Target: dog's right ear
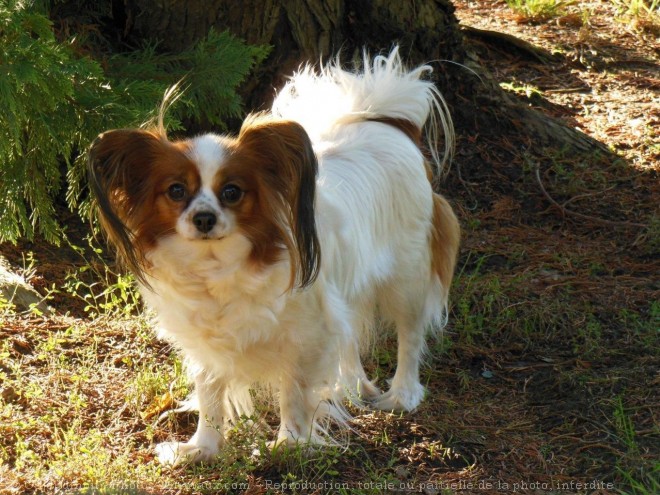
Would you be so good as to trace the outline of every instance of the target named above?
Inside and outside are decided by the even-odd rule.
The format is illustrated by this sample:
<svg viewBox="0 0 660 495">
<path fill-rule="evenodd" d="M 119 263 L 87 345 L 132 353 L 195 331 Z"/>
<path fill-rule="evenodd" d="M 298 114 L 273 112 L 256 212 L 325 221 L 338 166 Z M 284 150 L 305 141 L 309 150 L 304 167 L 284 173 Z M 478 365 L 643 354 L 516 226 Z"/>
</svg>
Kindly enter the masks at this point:
<svg viewBox="0 0 660 495">
<path fill-rule="evenodd" d="M 88 153 L 88 175 L 93 204 L 97 209 L 101 225 L 110 241 L 117 249 L 120 260 L 131 270 L 138 279 L 144 282 L 143 269 L 143 254 L 140 247 L 135 241 L 136 214 L 153 193 L 149 179 L 158 154 L 166 144 L 166 139 L 156 133 L 135 129 L 119 129 L 100 134 L 93 142 Z"/>
</svg>

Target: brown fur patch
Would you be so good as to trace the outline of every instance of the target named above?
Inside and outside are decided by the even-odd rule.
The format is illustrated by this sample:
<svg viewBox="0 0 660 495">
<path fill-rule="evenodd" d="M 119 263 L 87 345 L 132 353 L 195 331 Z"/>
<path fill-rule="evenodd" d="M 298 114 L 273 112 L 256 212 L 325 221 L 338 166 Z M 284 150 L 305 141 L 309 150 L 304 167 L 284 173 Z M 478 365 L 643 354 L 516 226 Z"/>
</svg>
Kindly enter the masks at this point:
<svg viewBox="0 0 660 495">
<path fill-rule="evenodd" d="M 409 120 L 401 118 L 389 117 L 384 116 L 382 117 L 377 117 L 367 118 L 366 121 L 383 123 L 394 127 L 402 132 L 421 149 L 422 143 L 422 133 L 418 126 Z"/>
<path fill-rule="evenodd" d="M 316 158 L 307 134 L 299 124 L 258 115 L 247 118 L 237 138 L 230 146 L 230 154 L 214 188 L 218 194 L 225 184 L 235 183 L 245 192 L 243 199 L 233 207 L 239 226 L 252 243 L 251 260 L 257 264 L 268 265 L 280 260 L 286 250 L 291 257 L 291 285 L 306 286 L 316 278 L 320 263 L 320 250 L 316 233 L 314 214 L 315 183 L 317 170 Z"/>
<path fill-rule="evenodd" d="M 440 279 L 446 298 L 449 290 L 455 269 L 460 241 L 460 228 L 458 220 L 446 199 L 437 193 L 433 193 L 433 222 L 431 243 L 432 257 L 432 267 Z"/>
<path fill-rule="evenodd" d="M 430 183 L 433 184 L 433 172 L 432 168 L 430 164 L 427 160 L 424 160 L 424 164 L 427 178 Z"/>
</svg>

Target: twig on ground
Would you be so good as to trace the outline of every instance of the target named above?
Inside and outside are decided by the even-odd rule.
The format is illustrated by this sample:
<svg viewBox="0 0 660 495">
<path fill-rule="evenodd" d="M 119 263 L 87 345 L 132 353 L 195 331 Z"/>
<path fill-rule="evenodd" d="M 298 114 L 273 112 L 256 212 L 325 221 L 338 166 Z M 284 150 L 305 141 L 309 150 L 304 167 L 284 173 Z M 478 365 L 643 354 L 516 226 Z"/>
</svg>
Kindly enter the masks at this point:
<svg viewBox="0 0 660 495">
<path fill-rule="evenodd" d="M 540 168 L 538 163 L 534 163 L 535 175 L 539 186 L 543 194 L 550 203 L 561 211 L 564 216 L 571 216 L 599 224 L 604 225 L 617 227 L 640 228 L 646 229 L 648 226 L 644 224 L 633 222 L 609 220 L 584 214 L 567 209 L 556 201 L 547 191 L 541 179 L 540 172 Z"/>
</svg>

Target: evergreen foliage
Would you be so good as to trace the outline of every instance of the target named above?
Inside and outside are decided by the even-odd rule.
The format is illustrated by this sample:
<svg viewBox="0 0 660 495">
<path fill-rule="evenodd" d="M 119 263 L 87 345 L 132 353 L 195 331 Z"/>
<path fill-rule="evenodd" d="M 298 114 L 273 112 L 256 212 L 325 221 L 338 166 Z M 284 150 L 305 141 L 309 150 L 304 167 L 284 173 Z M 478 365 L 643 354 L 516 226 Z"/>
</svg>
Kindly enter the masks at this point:
<svg viewBox="0 0 660 495">
<path fill-rule="evenodd" d="M 30 238 L 37 232 L 49 241 L 57 243 L 63 233 L 56 217 L 55 202 L 61 193 L 66 174 L 66 198 L 70 209 L 79 206 L 85 175 L 85 150 L 98 133 L 113 128 L 137 126 L 153 118 L 167 89 L 183 79 L 184 94 L 170 113 L 170 127 L 179 127 L 182 120 L 223 127 L 222 118 L 240 115 L 241 103 L 234 90 L 251 69 L 267 55 L 268 47 L 249 47 L 227 33 L 210 32 L 206 39 L 186 51 L 176 54 L 160 54 L 155 43 L 130 53 L 113 55 L 100 62 L 78 52 L 73 41 L 58 42 L 46 11 L 28 2 L 0 0 L 0 241 L 15 241 L 22 236 Z"/>
</svg>

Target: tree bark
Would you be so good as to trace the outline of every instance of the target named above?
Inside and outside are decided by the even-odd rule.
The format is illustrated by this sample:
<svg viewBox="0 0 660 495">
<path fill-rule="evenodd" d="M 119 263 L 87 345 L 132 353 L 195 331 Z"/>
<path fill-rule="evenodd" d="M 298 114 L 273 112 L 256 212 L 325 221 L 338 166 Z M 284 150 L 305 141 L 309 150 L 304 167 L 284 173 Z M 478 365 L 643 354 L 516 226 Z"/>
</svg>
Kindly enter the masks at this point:
<svg viewBox="0 0 660 495">
<path fill-rule="evenodd" d="M 410 2 L 395 0 L 220 0 L 200 0 L 164 2 L 160 0 L 125 0 L 124 32 L 129 43 L 147 39 L 158 39 L 163 50 L 177 51 L 204 37 L 210 28 L 228 31 L 252 44 L 267 44 L 273 46 L 271 54 L 240 89 L 248 110 L 267 108 L 276 90 L 283 85 L 285 77 L 304 63 L 326 60 L 341 52 L 343 62 L 359 58 L 363 49 L 376 53 L 387 50 L 396 43 L 401 46 L 401 52 L 412 64 L 431 63 L 434 67 L 435 80 L 448 102 L 458 131 L 468 130 L 471 135 L 493 136 L 505 134 L 518 134 L 537 145 L 571 147 L 578 151 L 605 149 L 601 144 L 576 130 L 568 128 L 552 118 L 523 106 L 511 99 L 481 67 L 465 42 L 451 0 L 417 0 Z"/>
<path fill-rule="evenodd" d="M 228 30 L 249 43 L 272 45 L 272 52 L 248 86 L 258 92 L 250 98 L 252 104 L 273 94 L 273 89 L 282 83 L 285 76 L 304 62 L 315 62 L 332 57 L 341 51 L 344 60 L 353 58 L 365 49 L 374 52 L 385 50 L 398 42 L 402 47 L 402 53 L 414 63 L 457 57 L 462 60 L 462 37 L 449 0 L 417 0 L 413 2 L 402 2 L 394 0 L 245 0 L 238 2 L 231 0 L 199 0 L 184 2 L 163 2 L 159 0 L 127 0 L 127 39 L 134 42 L 145 39 L 159 39 L 164 50 L 179 51 L 205 36 L 209 29 Z"/>
</svg>

